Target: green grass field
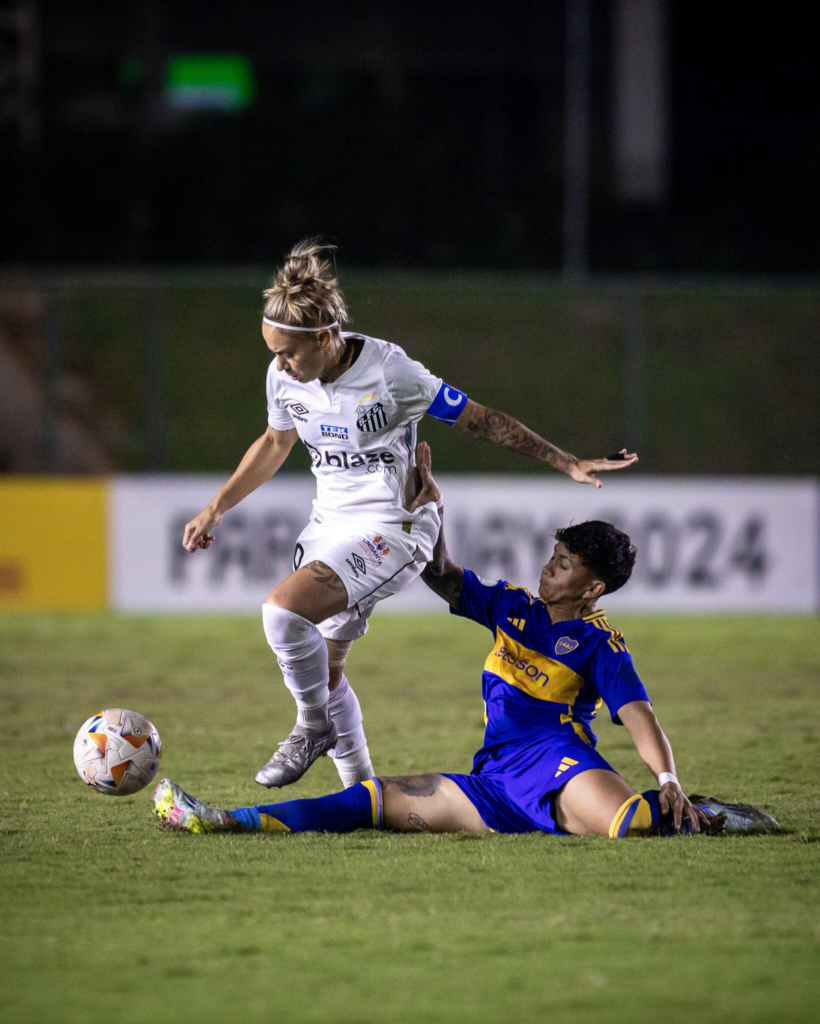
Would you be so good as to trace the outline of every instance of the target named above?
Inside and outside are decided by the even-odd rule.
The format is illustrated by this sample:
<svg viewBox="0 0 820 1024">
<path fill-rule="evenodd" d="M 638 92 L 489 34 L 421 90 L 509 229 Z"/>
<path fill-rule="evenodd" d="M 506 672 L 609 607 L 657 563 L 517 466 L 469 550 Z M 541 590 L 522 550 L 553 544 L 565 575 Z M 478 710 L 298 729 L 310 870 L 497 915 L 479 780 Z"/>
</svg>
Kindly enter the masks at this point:
<svg viewBox="0 0 820 1024">
<path fill-rule="evenodd" d="M 72 768 L 72 737 L 82 721 L 101 706 L 131 706 L 152 718 L 164 739 L 164 771 L 195 794 L 232 807 L 262 798 L 252 774 L 291 725 L 293 711 L 256 619 L 134 618 L 89 615 L 0 618 L 0 681 L 2 686 L 0 1020 L 16 1024 L 271 1021 L 353 1024 L 534 1021 L 575 1022 L 814 1022 L 817 1018 L 820 861 L 819 631 L 817 619 L 619 619 L 677 754 L 679 772 L 687 788 L 764 804 L 782 822 L 781 834 L 753 837 L 689 837 L 619 841 L 530 836 L 260 835 L 187 836 L 155 828 L 149 791 L 119 801 L 87 791 Z M 467 769 L 482 729 L 479 673 L 490 635 L 460 620 L 382 617 L 350 657 L 349 675 L 361 698 L 376 768 L 384 774 Z M 600 722 L 600 749 L 640 789 L 651 784 L 624 731 Z M 315 795 L 336 787 L 333 765 L 324 758 L 288 796 Z"/>
</svg>

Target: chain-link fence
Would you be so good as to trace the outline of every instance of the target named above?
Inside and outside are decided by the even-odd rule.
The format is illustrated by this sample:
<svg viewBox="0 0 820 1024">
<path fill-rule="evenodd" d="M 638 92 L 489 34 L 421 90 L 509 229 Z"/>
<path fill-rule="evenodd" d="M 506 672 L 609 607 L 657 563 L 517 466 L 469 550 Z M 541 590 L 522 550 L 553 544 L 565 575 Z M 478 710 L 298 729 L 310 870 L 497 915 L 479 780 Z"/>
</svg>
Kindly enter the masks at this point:
<svg viewBox="0 0 820 1024">
<path fill-rule="evenodd" d="M 392 340 L 481 403 L 504 409 L 559 445 L 582 456 L 603 455 L 623 446 L 640 451 L 642 472 L 820 474 L 820 285 L 813 282 L 600 280 L 577 286 L 518 276 L 438 276 L 343 273 L 356 331 Z M 264 270 L 10 275 L 0 279 L 0 465 L 7 472 L 228 471 L 266 424 L 264 378 L 269 355 L 259 332 Z M 535 466 L 489 447 L 470 444 L 432 420 L 422 430 L 436 448 L 437 467 L 451 471 L 527 471 Z M 297 454 L 291 463 L 303 469 L 308 461 Z"/>
</svg>

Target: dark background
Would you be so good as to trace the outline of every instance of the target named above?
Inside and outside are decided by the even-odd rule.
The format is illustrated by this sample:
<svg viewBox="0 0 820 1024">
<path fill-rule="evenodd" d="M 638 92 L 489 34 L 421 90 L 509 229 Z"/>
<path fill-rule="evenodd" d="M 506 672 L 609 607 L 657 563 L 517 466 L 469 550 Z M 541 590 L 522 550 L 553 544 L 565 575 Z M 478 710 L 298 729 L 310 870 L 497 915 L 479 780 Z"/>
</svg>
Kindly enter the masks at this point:
<svg viewBox="0 0 820 1024">
<path fill-rule="evenodd" d="M 562 260 L 563 134 L 566 2 L 315 0 L 298 4 L 241 0 L 234 3 L 77 0 L 45 0 L 27 4 L 0 4 L 4 13 L 24 7 L 35 20 L 35 70 L 24 90 L 22 120 L 6 115 L 0 124 L 0 259 L 6 266 L 275 263 L 298 237 L 318 232 L 338 240 L 348 266 L 560 270 Z M 820 94 L 816 45 L 799 5 L 724 4 L 671 0 L 664 3 L 668 154 L 665 194 L 651 203 L 624 202 L 612 187 L 612 2 L 592 3 L 589 270 L 595 272 L 817 273 L 819 266 L 817 181 L 820 173 Z M 247 111 L 184 113 L 170 109 L 163 98 L 163 67 L 172 53 L 244 53 L 253 67 L 257 96 Z M 18 42 L 10 32 L 0 33 L 1 55 L 8 62 Z"/>
<path fill-rule="evenodd" d="M 338 243 L 338 272 L 358 331 L 392 340 L 483 404 L 500 407 L 577 455 L 599 455 L 626 445 L 642 454 L 638 473 L 820 473 L 820 222 L 820 73 L 805 9 L 794 4 L 719 4 L 688 0 L 413 0 L 196 1 L 0 0 L 0 472 L 229 471 L 265 424 L 262 383 L 269 356 L 259 333 L 261 292 L 295 240 L 318 233 Z M 236 110 L 182 108 L 167 79 L 176 58 L 227 55 L 244 60 L 253 84 L 250 102 Z M 428 425 L 439 468 L 451 471 L 540 471 L 538 464 L 462 443 L 436 424 Z"/>
</svg>

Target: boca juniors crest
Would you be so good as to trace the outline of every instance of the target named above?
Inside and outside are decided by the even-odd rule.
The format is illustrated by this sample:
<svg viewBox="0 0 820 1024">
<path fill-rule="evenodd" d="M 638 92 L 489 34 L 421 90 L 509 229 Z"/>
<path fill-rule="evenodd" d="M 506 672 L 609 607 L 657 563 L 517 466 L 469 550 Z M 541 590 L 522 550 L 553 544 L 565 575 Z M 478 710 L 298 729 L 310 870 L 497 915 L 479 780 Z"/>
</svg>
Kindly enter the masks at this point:
<svg viewBox="0 0 820 1024">
<path fill-rule="evenodd" d="M 359 401 L 356 422 L 358 430 L 365 432 L 375 432 L 387 426 L 388 420 L 383 404 L 379 400 L 378 395 L 364 395 Z"/>
</svg>

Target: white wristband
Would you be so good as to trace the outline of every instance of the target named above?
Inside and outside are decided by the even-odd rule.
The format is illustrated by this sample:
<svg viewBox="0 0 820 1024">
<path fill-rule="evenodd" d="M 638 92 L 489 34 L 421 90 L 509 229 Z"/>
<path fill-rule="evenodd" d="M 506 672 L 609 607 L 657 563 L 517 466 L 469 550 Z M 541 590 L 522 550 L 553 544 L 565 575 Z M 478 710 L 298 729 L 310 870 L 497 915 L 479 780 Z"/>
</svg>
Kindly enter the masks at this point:
<svg viewBox="0 0 820 1024">
<path fill-rule="evenodd" d="M 658 777 L 658 782 L 661 787 L 667 783 L 672 782 L 678 785 L 680 784 L 675 774 L 670 772 L 662 772 Z"/>
</svg>

